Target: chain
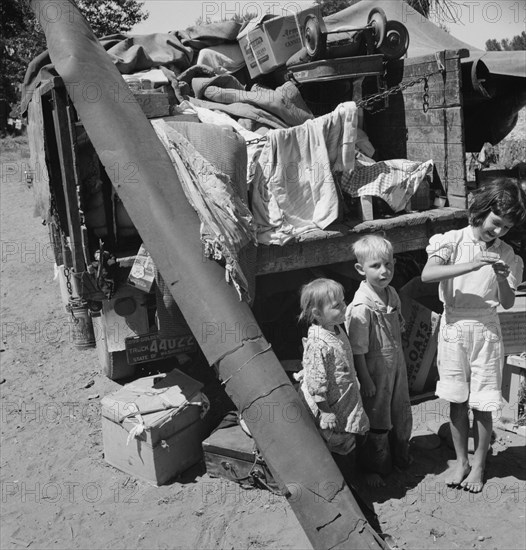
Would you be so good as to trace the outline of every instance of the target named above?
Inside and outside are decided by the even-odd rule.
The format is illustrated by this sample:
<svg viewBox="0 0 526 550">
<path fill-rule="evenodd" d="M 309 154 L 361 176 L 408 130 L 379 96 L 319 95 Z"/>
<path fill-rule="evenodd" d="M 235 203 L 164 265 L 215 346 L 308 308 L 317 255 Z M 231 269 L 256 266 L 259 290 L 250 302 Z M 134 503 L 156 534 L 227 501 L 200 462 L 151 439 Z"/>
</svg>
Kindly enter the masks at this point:
<svg viewBox="0 0 526 550">
<path fill-rule="evenodd" d="M 260 142 L 265 141 L 267 140 L 267 136 L 264 136 L 264 135 L 259 138 L 257 138 L 251 139 L 246 141 L 246 145 L 256 144 Z"/>
<path fill-rule="evenodd" d="M 386 90 L 362 99 L 356 102 L 357 107 L 361 107 L 367 110 L 372 110 L 372 106 L 377 102 L 387 99 L 391 95 L 396 94 L 424 81 L 423 108 L 426 113 L 429 109 L 429 86 L 428 81 L 429 77 L 442 72 L 440 69 L 426 74 L 408 82 L 394 86 Z M 375 110 L 375 113 L 385 109 L 385 108 Z"/>
<path fill-rule="evenodd" d="M 66 288 L 69 295 L 69 301 L 66 306 L 66 310 L 71 314 L 72 319 L 75 324 L 79 324 L 79 319 L 74 315 L 73 311 L 73 307 L 78 306 L 79 304 L 79 300 L 74 298 L 73 297 L 73 290 L 71 282 L 71 271 L 69 267 L 64 266 L 64 274 L 66 281 Z"/>
<path fill-rule="evenodd" d="M 73 291 L 71 281 L 71 272 L 69 267 L 64 266 L 64 275 L 66 279 L 66 286 L 69 296 L 72 297 L 73 293 Z"/>
<path fill-rule="evenodd" d="M 429 109 L 429 88 L 428 79 L 426 78 L 424 82 L 423 107 L 423 113 L 427 113 Z"/>
</svg>

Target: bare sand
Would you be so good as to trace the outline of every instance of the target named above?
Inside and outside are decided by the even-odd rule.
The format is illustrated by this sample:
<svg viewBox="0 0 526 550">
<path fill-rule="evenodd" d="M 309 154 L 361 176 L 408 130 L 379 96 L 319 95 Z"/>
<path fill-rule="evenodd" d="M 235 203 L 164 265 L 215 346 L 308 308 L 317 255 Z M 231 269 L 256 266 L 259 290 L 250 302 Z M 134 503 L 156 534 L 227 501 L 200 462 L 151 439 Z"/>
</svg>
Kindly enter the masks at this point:
<svg viewBox="0 0 526 550">
<path fill-rule="evenodd" d="M 209 477 L 201 464 L 171 484 L 156 488 L 115 469 L 104 462 L 101 431 L 100 399 L 120 385 L 102 375 L 94 350 L 76 350 L 71 341 L 70 324 L 61 302 L 58 284 L 53 279 L 53 259 L 45 226 L 33 214 L 33 194 L 25 187 L 23 171 L 27 168 L 27 149 L 5 139 L 2 145 L 1 186 L 0 190 L 2 255 L 1 266 L 2 338 L 0 346 L 1 375 L 1 515 L 0 548 L 5 549 L 84 549 L 175 548 L 182 549 L 311 548 L 286 499 L 265 491 L 246 491 L 233 483 Z M 390 534 L 401 549 L 518 549 L 526 547 L 526 457 L 523 437 L 497 427 L 487 466 L 487 481 L 483 492 L 476 495 L 444 486 L 444 473 L 455 454 L 445 441 L 433 434 L 447 421 L 447 404 L 435 398 L 413 406 L 414 429 L 413 446 L 414 463 L 406 472 L 396 471 L 388 478 L 388 486 L 365 494 L 373 503 L 383 531 Z"/>
</svg>

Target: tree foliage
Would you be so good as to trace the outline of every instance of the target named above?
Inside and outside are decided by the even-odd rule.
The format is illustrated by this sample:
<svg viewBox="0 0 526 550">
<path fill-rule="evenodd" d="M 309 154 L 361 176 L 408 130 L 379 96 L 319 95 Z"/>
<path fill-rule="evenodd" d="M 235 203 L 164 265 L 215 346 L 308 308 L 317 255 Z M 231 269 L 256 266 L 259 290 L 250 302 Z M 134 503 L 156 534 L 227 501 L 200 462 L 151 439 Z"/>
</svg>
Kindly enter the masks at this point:
<svg viewBox="0 0 526 550">
<path fill-rule="evenodd" d="M 111 34 L 128 32 L 134 25 L 146 19 L 149 13 L 143 11 L 143 3 L 133 0 L 76 0 L 77 5 L 90 24 L 94 33 L 98 38 Z"/>
<path fill-rule="evenodd" d="M 315 0 L 315 4 L 319 6 L 323 17 L 327 16 L 342 10 L 348 7 L 354 3 L 353 0 Z"/>
<path fill-rule="evenodd" d="M 517 35 L 510 39 L 501 39 L 503 40 L 491 39 L 487 40 L 485 46 L 487 51 L 515 51 L 526 50 L 526 31 L 524 31 L 519 35 Z"/>
<path fill-rule="evenodd" d="M 16 103 L 19 98 L 18 88 L 22 81 L 29 62 L 35 57 L 46 49 L 45 38 L 41 28 L 29 6 L 29 0 L 2 0 L 0 8 L 0 98 L 6 99 L 11 104 Z M 96 36 L 100 37 L 121 32 L 127 32 L 137 23 L 147 18 L 148 14 L 142 10 L 143 4 L 137 0 L 77 0 L 77 5 L 90 24 Z"/>
<path fill-rule="evenodd" d="M 405 0 L 411 7 L 427 18 L 429 18 L 433 10 L 438 14 L 447 15 L 449 20 L 453 17 L 455 20 L 454 11 L 451 7 L 455 0 Z M 324 17 L 342 10 L 354 4 L 360 0 L 314 0 L 315 4 L 319 5 Z"/>
</svg>

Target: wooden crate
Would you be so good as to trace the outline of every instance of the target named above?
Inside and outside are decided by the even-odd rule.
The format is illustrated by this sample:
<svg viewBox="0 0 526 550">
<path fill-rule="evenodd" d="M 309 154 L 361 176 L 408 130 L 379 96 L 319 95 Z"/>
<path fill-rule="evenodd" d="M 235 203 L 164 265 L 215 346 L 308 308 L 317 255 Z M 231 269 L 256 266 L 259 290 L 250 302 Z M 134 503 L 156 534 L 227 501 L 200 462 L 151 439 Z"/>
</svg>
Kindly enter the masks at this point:
<svg viewBox="0 0 526 550">
<path fill-rule="evenodd" d="M 389 88 L 400 84 L 404 85 L 431 73 L 435 73 L 428 77 L 429 108 L 425 113 L 423 107 L 424 81 L 420 82 L 390 96 L 388 109 L 375 113 L 366 113 L 364 118 L 366 131 L 371 141 L 375 146 L 381 160 L 401 158 L 417 161 L 433 160 L 435 164 L 435 186 L 440 186 L 446 191 L 450 207 L 467 208 L 467 198 L 462 89 L 461 59 L 469 54 L 466 50 L 448 51 L 437 52 L 437 54 L 389 62 L 387 70 L 387 84 Z M 441 64 L 444 68 L 444 72 L 437 72 Z"/>
</svg>

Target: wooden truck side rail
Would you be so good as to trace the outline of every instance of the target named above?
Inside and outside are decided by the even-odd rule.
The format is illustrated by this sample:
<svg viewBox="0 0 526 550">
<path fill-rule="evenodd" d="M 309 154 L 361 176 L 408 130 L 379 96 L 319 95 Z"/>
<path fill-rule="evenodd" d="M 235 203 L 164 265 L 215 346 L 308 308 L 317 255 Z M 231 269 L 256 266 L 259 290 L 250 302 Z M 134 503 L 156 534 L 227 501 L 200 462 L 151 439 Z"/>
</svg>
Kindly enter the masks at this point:
<svg viewBox="0 0 526 550">
<path fill-rule="evenodd" d="M 375 114 L 366 114 L 365 120 L 366 130 L 371 141 L 379 151 L 381 159 L 394 158 L 404 158 L 423 162 L 432 158 L 435 165 L 435 178 L 446 191 L 449 205 L 457 208 L 466 209 L 467 199 L 463 104 L 461 59 L 468 56 L 468 50 L 438 51 L 434 56 L 430 55 L 402 60 L 390 61 L 387 67 L 387 87 L 403 85 L 421 78 L 428 76 L 420 82 L 390 97 L 388 109 Z"/>
</svg>

